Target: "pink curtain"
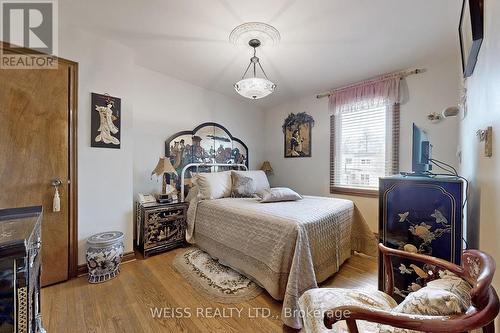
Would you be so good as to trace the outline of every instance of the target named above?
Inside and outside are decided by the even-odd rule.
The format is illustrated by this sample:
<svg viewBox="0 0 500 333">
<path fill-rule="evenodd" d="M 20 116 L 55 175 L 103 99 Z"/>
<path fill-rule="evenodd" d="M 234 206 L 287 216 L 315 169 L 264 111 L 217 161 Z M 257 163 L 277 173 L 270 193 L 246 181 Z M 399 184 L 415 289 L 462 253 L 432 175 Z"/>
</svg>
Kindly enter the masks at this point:
<svg viewBox="0 0 500 333">
<path fill-rule="evenodd" d="M 374 108 L 391 105 L 398 103 L 400 98 L 399 91 L 401 76 L 395 76 L 376 80 L 372 80 L 334 91 L 330 94 L 329 101 L 329 107 L 332 113 L 336 114 L 369 108 Z"/>
</svg>

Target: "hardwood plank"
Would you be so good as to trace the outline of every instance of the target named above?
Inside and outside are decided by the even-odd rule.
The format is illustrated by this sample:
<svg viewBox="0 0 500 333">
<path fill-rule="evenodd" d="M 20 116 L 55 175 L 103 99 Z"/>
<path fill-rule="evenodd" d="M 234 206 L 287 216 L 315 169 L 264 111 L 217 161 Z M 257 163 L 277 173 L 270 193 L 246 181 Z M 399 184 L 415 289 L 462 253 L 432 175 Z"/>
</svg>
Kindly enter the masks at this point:
<svg viewBox="0 0 500 333">
<path fill-rule="evenodd" d="M 122 264 L 120 276 L 110 281 L 95 285 L 87 283 L 85 276 L 42 289 L 42 309 L 45 328 L 50 332 L 91 332 L 95 333 L 136 332 L 259 332 L 297 332 L 281 324 L 280 316 L 282 304 L 265 292 L 254 299 L 238 304 L 222 304 L 214 302 L 197 293 L 172 266 L 172 261 L 182 249 L 181 248 L 143 260 L 137 260 Z M 364 288 L 377 288 L 377 262 L 375 258 L 358 255 L 354 255 L 344 263 L 339 272 L 321 284 L 321 287 Z M 151 311 L 156 308 L 161 309 L 188 309 L 192 315 L 188 318 L 154 318 Z M 197 315 L 197 308 L 230 312 L 232 308 L 242 309 L 240 317 L 233 309 L 234 316 L 226 318 L 205 318 Z M 268 309 L 270 317 L 256 319 L 251 316 L 256 308 Z"/>
</svg>

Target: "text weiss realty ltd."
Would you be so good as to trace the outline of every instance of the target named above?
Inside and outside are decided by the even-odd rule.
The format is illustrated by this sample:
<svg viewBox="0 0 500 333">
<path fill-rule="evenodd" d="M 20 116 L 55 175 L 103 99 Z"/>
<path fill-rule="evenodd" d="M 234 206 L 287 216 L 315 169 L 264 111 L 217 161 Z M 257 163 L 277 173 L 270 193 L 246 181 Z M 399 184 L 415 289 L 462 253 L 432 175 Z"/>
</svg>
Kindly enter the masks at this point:
<svg viewBox="0 0 500 333">
<path fill-rule="evenodd" d="M 175 307 L 171 308 L 165 307 L 163 308 L 159 307 L 150 308 L 151 316 L 154 318 L 189 318 L 193 317 L 200 318 L 232 318 L 237 317 L 260 318 L 272 318 L 273 316 L 270 309 L 257 307 L 253 308 L 246 308 L 230 307 L 226 308 L 208 307 L 199 307 L 195 308 L 183 307 Z"/>
</svg>

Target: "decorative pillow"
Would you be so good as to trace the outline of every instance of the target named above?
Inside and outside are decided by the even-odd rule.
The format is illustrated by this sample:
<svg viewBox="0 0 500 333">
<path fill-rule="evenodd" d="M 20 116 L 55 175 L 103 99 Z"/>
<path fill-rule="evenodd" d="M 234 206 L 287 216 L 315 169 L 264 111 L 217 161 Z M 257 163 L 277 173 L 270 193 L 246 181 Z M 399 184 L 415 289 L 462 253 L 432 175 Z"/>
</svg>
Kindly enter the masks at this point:
<svg viewBox="0 0 500 333">
<path fill-rule="evenodd" d="M 261 191 L 257 195 L 261 198 L 260 202 L 263 203 L 275 202 L 290 201 L 294 201 L 302 199 L 302 196 L 292 190 L 288 188 L 280 187 L 272 188 Z"/>
<path fill-rule="evenodd" d="M 439 316 L 459 314 L 462 312 L 460 299 L 454 294 L 446 290 L 430 289 L 425 287 L 417 291 L 409 294 L 394 310 L 396 312 L 409 314 L 432 315 Z"/>
<path fill-rule="evenodd" d="M 193 185 L 189 190 L 187 196 L 186 194 L 185 201 L 187 202 L 191 202 L 194 198 L 198 197 L 199 191 L 199 189 L 197 185 Z"/>
<path fill-rule="evenodd" d="M 195 182 L 197 186 L 199 191 L 198 196 L 199 199 L 217 199 L 227 197 L 229 197 L 231 193 L 232 182 L 231 177 L 231 171 L 222 171 L 224 172 L 208 173 L 200 173 L 196 176 L 196 180 Z"/>
<path fill-rule="evenodd" d="M 470 294 L 471 287 L 469 283 L 457 276 L 449 272 L 440 273 L 442 278 L 427 283 L 427 285 L 417 291 L 411 293 L 393 310 L 396 312 L 420 315 L 433 315 L 442 316 L 459 314 L 463 313 L 467 310 L 471 303 Z"/>
<path fill-rule="evenodd" d="M 470 292 L 472 287 L 469 283 L 458 276 L 449 271 L 445 270 L 439 272 L 440 278 L 432 281 L 428 282 L 426 287 L 436 289 L 441 289 L 447 290 L 456 295 L 460 299 L 462 310 L 467 310 L 471 303 L 471 297 Z"/>
<path fill-rule="evenodd" d="M 256 192 L 256 186 L 255 182 L 253 178 L 240 175 L 235 176 L 237 177 L 233 177 L 232 189 L 231 193 L 231 197 L 239 198 L 250 197 L 254 197 Z"/>
<path fill-rule="evenodd" d="M 192 171 L 191 174 L 191 186 L 189 186 L 185 185 L 185 199 L 184 197 L 185 202 L 191 202 L 193 199 L 198 197 L 199 191 L 199 190 L 197 182 L 198 173 Z"/>
<path fill-rule="evenodd" d="M 262 190 L 269 189 L 270 187 L 266 174 L 261 170 L 243 171 L 232 171 L 233 183 L 237 182 L 239 182 L 235 179 L 242 176 L 252 178 L 255 184 L 255 193 L 261 192 Z"/>
</svg>

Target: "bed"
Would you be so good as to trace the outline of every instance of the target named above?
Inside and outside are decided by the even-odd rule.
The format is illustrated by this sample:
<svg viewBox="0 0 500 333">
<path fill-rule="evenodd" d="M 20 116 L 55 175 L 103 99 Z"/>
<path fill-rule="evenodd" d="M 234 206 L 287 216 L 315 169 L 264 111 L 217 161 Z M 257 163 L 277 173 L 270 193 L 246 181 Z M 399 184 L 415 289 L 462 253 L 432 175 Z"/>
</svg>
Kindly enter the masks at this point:
<svg viewBox="0 0 500 333">
<path fill-rule="evenodd" d="M 253 198 L 223 198 L 212 200 L 201 200 L 196 196 L 189 200 L 187 241 L 197 246 L 215 258 L 252 279 L 264 288 L 274 299 L 283 301 L 282 320 L 288 327 L 301 328 L 298 298 L 307 290 L 313 288 L 339 270 L 342 263 L 350 256 L 353 250 L 373 255 L 377 253 L 377 240 L 364 221 L 357 217 L 353 202 L 341 199 L 306 196 L 302 200 L 290 202 L 262 203 Z M 179 176 L 173 178 L 184 202 L 184 191 L 192 185 L 192 172 L 212 172 L 230 169 L 248 169 L 248 148 L 241 140 L 235 137 L 223 126 L 215 123 L 203 123 L 191 131 L 183 131 L 170 136 L 165 143 L 165 153 L 171 160 Z M 267 177 L 263 175 L 268 187 Z"/>
<path fill-rule="evenodd" d="M 199 247 L 224 264 L 251 278 L 265 289 L 274 299 L 283 301 L 282 320 L 286 325 L 298 329 L 302 327 L 298 305 L 298 298 L 307 290 L 315 287 L 336 272 L 354 250 L 372 254 L 376 245 L 376 240 L 366 224 L 360 219 L 354 218 L 354 205 L 352 201 L 332 198 L 305 196 L 302 200 L 296 201 L 269 203 L 260 203 L 256 198 L 224 198 L 212 200 L 199 200 L 195 197 L 190 202 L 188 213 L 187 241 Z"/>
</svg>

